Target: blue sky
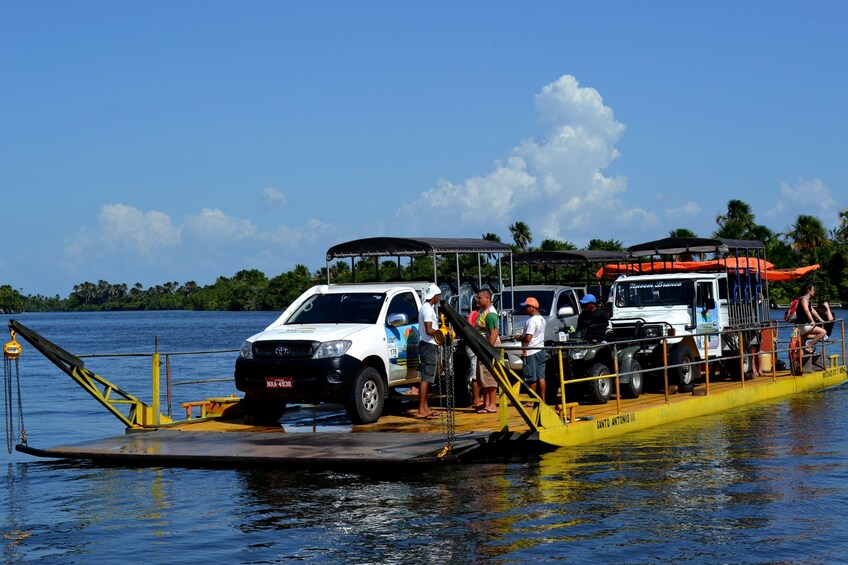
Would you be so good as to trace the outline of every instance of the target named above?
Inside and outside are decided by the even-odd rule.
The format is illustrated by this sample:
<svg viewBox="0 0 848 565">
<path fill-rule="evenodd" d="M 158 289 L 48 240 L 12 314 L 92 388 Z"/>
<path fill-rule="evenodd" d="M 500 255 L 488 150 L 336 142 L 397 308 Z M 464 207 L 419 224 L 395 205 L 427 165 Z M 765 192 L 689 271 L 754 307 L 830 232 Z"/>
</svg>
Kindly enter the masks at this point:
<svg viewBox="0 0 848 565">
<path fill-rule="evenodd" d="M 67 296 L 75 283 L 101 281 L 149 286 L 171 281 L 211 284 L 218 276 L 256 267 L 272 277 L 300 263 L 322 268 L 327 247 L 346 240 L 377 235 L 477 237 L 491 231 L 509 241 L 508 225 L 519 219 L 530 225 L 536 244 L 549 237 L 584 245 L 592 238 L 617 239 L 629 245 L 661 237 L 680 226 L 708 236 L 731 198 L 751 203 L 757 222 L 784 232 L 800 213 L 815 214 L 831 229 L 848 203 L 846 166 L 848 5 L 842 2 L 250 2 L 5 2 L 0 3 L 0 187 L 4 196 L 0 281 L 26 293 Z"/>
</svg>

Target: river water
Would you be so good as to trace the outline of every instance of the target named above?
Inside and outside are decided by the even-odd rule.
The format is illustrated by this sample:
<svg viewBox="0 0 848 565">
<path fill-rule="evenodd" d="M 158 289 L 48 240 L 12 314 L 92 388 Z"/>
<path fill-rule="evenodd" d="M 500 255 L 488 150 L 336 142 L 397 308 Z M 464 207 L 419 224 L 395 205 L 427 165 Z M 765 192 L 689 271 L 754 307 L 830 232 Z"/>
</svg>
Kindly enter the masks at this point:
<svg viewBox="0 0 848 565">
<path fill-rule="evenodd" d="M 848 532 L 848 428 L 843 425 L 848 389 L 840 387 L 683 422 L 592 446 L 560 449 L 541 456 L 439 468 L 412 474 L 364 474 L 277 469 L 206 469 L 109 467 L 40 459 L 16 452 L 2 454 L 5 487 L 0 494 L 0 526 L 3 563 L 288 563 L 562 562 L 581 563 L 845 563 Z M 156 335 L 161 352 L 232 349 L 274 319 L 274 313 L 180 312 L 24 314 L 16 319 L 73 353 L 151 353 Z M 24 418 L 29 446 L 44 448 L 123 433 L 122 425 L 61 372 L 26 344 L 19 364 Z M 145 357 L 88 358 L 86 366 L 150 403 L 150 359 Z M 174 382 L 231 376 L 235 352 L 201 357 L 172 357 L 171 371 Z M 231 381 L 174 388 L 174 414 L 182 401 L 234 393 Z"/>
</svg>

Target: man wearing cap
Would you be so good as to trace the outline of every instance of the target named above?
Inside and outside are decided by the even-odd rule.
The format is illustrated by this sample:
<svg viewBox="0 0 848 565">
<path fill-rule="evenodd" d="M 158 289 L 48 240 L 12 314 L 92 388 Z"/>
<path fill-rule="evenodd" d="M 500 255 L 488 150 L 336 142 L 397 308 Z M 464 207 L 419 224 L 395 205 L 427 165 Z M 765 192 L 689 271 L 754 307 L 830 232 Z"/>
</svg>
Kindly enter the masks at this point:
<svg viewBox="0 0 848 565">
<path fill-rule="evenodd" d="M 533 297 L 528 297 L 520 306 L 526 309 L 529 316 L 524 325 L 523 331 L 519 339 L 522 345 L 523 368 L 522 375 L 526 383 L 544 400 L 546 384 L 545 379 L 545 369 L 546 357 L 544 349 L 543 351 L 546 323 L 545 319 L 540 315 L 540 306 L 538 300 Z M 532 407 L 533 403 L 525 406 Z"/>
<path fill-rule="evenodd" d="M 577 327 L 577 331 L 582 333 L 584 338 L 590 341 L 595 342 L 605 341 L 612 329 L 607 312 L 603 308 L 599 308 L 596 297 L 592 294 L 587 294 L 579 301 L 582 306 L 582 310 L 578 318 Z"/>
<path fill-rule="evenodd" d="M 419 356 L 420 364 L 419 405 L 416 417 L 420 419 L 434 419 L 438 417 L 436 413 L 429 408 L 428 401 L 428 390 L 431 384 L 435 382 L 438 359 L 438 347 L 434 337 L 438 329 L 438 320 L 434 306 L 439 302 L 441 292 L 439 287 L 435 284 L 431 284 L 425 291 L 423 296 L 424 302 L 418 312 L 419 328 Z"/>
</svg>

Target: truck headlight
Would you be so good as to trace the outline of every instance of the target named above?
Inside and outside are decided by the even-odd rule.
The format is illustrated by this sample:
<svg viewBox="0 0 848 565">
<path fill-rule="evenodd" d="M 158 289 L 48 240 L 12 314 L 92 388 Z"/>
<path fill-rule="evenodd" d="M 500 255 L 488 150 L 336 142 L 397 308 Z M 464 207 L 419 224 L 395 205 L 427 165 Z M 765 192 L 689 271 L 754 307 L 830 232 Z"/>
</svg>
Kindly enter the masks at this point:
<svg viewBox="0 0 848 565">
<path fill-rule="evenodd" d="M 653 338 L 660 337 L 662 333 L 660 328 L 657 326 L 649 326 L 645 328 L 645 336 L 649 338 Z"/>
<path fill-rule="evenodd" d="M 253 354 L 252 343 L 248 341 L 245 341 L 242 346 L 240 350 L 240 357 L 247 359 L 253 359 Z"/>
<path fill-rule="evenodd" d="M 349 349 L 352 344 L 352 342 L 348 340 L 335 340 L 333 341 L 325 342 L 320 344 L 313 356 L 315 359 L 339 357 L 345 353 Z"/>
<path fill-rule="evenodd" d="M 572 350 L 571 354 L 571 358 L 575 360 L 580 360 L 584 359 L 586 355 L 588 350 L 586 349 L 580 349 L 576 350 Z"/>
</svg>

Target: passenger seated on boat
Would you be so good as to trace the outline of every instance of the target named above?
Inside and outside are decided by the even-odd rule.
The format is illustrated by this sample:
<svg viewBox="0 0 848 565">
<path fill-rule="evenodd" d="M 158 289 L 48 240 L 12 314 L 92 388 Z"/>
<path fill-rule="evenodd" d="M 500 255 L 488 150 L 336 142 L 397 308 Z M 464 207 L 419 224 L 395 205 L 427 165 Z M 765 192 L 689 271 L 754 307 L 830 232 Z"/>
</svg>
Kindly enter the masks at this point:
<svg viewBox="0 0 848 565">
<path fill-rule="evenodd" d="M 612 329 L 607 312 L 602 308 L 598 308 L 597 299 L 593 294 L 587 294 L 580 299 L 583 310 L 578 317 L 577 328 L 577 332 L 582 334 L 585 339 L 594 342 L 606 341 L 611 334 Z"/>
<path fill-rule="evenodd" d="M 806 346 L 804 351 L 808 354 L 813 353 L 815 345 L 825 337 L 827 333 L 823 326 L 816 324 L 816 320 L 823 325 L 825 321 L 822 317 L 811 305 L 811 300 L 815 293 L 815 287 L 811 284 L 805 284 L 802 288 L 802 294 L 799 299 L 796 311 L 796 324 L 800 326 L 801 340 Z"/>
<path fill-rule="evenodd" d="M 822 327 L 825 329 L 826 333 L 825 340 L 827 340 L 831 337 L 835 323 L 835 319 L 830 307 L 828 301 L 820 299 L 815 309 L 818 314 L 824 319 L 824 323 Z"/>
</svg>

